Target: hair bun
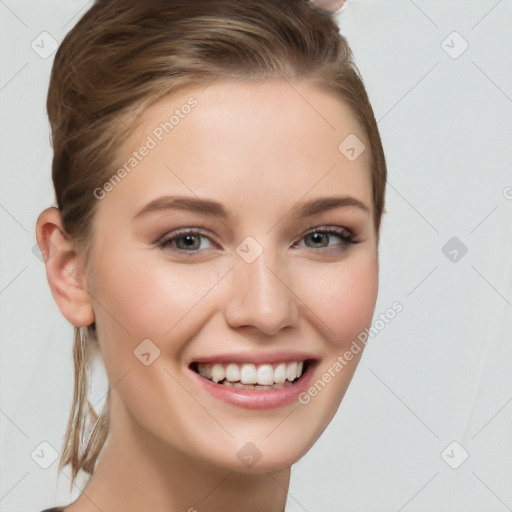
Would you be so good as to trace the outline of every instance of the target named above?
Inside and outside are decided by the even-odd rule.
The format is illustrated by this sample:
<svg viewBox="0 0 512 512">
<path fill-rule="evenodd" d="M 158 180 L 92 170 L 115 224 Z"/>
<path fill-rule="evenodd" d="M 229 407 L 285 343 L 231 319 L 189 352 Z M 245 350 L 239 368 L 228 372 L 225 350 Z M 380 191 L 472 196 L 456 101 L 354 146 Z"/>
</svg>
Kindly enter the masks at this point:
<svg viewBox="0 0 512 512">
<path fill-rule="evenodd" d="M 308 3 L 312 9 L 319 11 L 323 13 L 327 13 L 333 15 L 340 13 L 347 5 L 347 0 L 308 0 Z"/>
</svg>

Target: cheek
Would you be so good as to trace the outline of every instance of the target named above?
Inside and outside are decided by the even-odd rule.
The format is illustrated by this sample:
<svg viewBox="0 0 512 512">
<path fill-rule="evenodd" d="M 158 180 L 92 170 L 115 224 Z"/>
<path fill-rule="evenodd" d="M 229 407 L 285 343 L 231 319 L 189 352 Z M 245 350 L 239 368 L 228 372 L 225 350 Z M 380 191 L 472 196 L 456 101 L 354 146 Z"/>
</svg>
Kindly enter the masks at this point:
<svg viewBox="0 0 512 512">
<path fill-rule="evenodd" d="M 128 358 L 143 339 L 150 339 L 164 352 L 175 352 L 179 350 L 179 342 L 167 347 L 169 339 L 178 340 L 194 333 L 189 331 L 197 322 L 197 316 L 201 313 L 203 304 L 207 302 L 208 292 L 222 276 L 221 270 L 209 268 L 202 270 L 196 265 L 183 265 L 162 261 L 157 263 L 144 252 L 131 258 L 127 257 L 125 252 L 123 257 L 113 249 L 108 251 L 110 262 L 104 258 L 95 267 L 94 281 L 91 287 L 91 293 L 95 300 L 95 312 L 97 328 L 100 341 L 106 340 L 105 353 L 117 358 L 120 354 L 114 354 L 126 350 Z"/>
<path fill-rule="evenodd" d="M 310 286 L 308 295 L 307 304 L 317 317 L 314 324 L 323 334 L 325 343 L 324 347 L 323 360 L 317 369 L 316 377 L 311 386 L 302 396 L 299 401 L 302 405 L 305 418 L 314 416 L 317 420 L 316 429 L 311 442 L 317 439 L 333 418 L 350 384 L 364 350 L 364 344 L 356 343 L 360 350 L 355 350 L 351 345 L 358 335 L 371 325 L 378 293 L 378 257 L 376 252 L 369 251 L 360 253 L 355 257 L 331 266 L 327 265 L 318 268 L 313 274 L 315 279 L 309 279 L 308 283 L 314 282 L 316 286 Z"/>
<path fill-rule="evenodd" d="M 378 287 L 378 261 L 376 253 L 368 251 L 342 262 L 318 266 L 313 272 L 308 273 L 310 277 L 303 284 L 302 289 L 308 291 L 303 293 L 307 305 L 322 322 L 316 321 L 315 325 L 323 324 L 322 332 L 326 340 L 330 342 L 330 346 L 338 350 L 351 342 L 362 331 L 371 324 L 377 299 Z M 310 279 L 313 274 L 315 279 Z"/>
</svg>

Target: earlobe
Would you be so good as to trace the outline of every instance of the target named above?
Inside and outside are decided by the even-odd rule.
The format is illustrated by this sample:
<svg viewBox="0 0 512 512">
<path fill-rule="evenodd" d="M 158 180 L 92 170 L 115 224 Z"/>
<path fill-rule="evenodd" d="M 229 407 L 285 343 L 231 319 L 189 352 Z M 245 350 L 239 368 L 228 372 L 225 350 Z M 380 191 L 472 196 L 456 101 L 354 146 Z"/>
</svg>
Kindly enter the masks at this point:
<svg viewBox="0 0 512 512">
<path fill-rule="evenodd" d="M 80 257 L 71 241 L 67 237 L 62 227 L 60 211 L 55 206 L 45 210 L 39 215 L 36 226 L 36 239 L 45 262 L 47 277 L 52 294 L 63 316 L 75 326 L 88 326 L 95 321 L 91 298 L 88 292 L 86 278 L 80 264 Z"/>
</svg>

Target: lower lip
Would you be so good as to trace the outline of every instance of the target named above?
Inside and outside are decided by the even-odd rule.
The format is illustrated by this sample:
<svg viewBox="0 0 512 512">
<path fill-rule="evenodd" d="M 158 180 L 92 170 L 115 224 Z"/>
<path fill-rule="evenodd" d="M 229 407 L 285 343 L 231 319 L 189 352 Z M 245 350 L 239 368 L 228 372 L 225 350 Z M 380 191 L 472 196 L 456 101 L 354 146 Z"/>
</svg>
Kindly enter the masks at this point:
<svg viewBox="0 0 512 512">
<path fill-rule="evenodd" d="M 313 376 L 315 364 L 309 363 L 306 371 L 296 383 L 291 386 L 278 389 L 260 390 L 243 390 L 215 383 L 201 376 L 193 370 L 190 371 L 201 387 L 215 397 L 223 401 L 236 406 L 248 409 L 271 409 L 285 406 L 298 400 L 298 396 L 310 386 Z"/>
</svg>

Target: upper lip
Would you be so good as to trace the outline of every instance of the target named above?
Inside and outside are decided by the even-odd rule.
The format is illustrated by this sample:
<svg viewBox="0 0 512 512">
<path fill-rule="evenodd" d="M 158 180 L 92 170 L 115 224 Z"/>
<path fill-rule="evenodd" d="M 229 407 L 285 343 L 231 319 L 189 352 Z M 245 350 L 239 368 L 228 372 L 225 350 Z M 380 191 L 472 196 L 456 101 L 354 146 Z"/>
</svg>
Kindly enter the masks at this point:
<svg viewBox="0 0 512 512">
<path fill-rule="evenodd" d="M 245 351 L 243 352 L 219 354 L 199 357 L 192 359 L 188 364 L 201 363 L 211 364 L 220 363 L 251 363 L 255 364 L 287 362 L 312 360 L 318 360 L 319 358 L 309 353 L 296 351 L 274 351 L 270 352 L 250 351 L 252 352 Z"/>
</svg>

